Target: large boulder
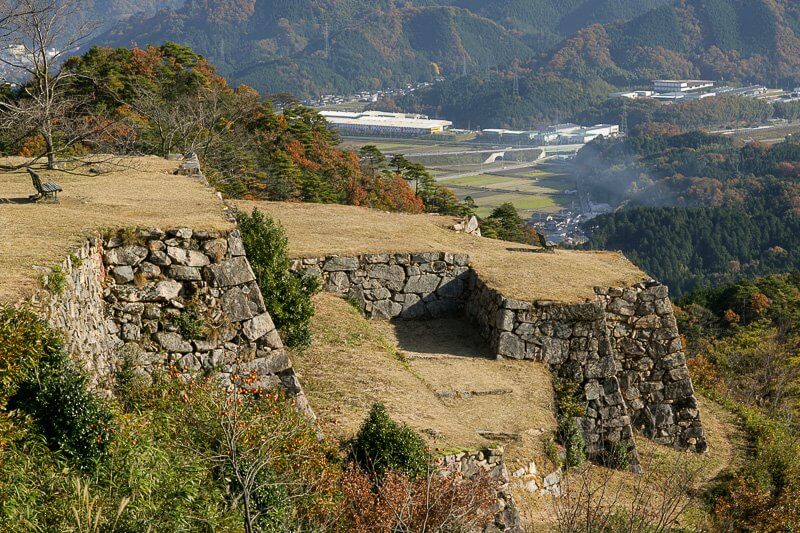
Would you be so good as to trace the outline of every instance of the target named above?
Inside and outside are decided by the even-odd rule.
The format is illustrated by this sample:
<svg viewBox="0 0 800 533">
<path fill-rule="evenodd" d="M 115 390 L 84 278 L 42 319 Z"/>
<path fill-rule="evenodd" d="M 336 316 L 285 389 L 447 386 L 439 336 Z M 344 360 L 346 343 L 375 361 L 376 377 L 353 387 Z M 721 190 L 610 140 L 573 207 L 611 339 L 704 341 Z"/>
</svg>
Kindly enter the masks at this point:
<svg viewBox="0 0 800 533">
<path fill-rule="evenodd" d="M 242 256 L 238 256 L 217 264 L 208 265 L 204 269 L 204 273 L 207 281 L 212 287 L 221 288 L 236 286 L 255 281 L 255 276 L 246 258 Z"/>
<path fill-rule="evenodd" d="M 137 245 L 127 245 L 107 251 L 106 257 L 108 264 L 122 266 L 120 265 L 135 266 L 147 258 L 149 251 L 146 247 Z"/>
</svg>

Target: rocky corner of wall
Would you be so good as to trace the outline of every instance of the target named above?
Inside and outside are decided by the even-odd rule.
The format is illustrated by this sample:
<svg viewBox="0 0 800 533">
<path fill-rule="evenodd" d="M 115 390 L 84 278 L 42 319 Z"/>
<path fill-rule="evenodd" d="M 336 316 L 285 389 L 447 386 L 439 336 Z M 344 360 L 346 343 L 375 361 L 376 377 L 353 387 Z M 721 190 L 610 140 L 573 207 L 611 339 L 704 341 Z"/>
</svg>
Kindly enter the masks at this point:
<svg viewBox="0 0 800 533">
<path fill-rule="evenodd" d="M 633 469 L 639 469 L 633 432 L 635 428 L 659 443 L 697 452 L 706 451 L 707 444 L 667 288 L 659 283 L 648 280 L 627 288 L 597 288 L 595 300 L 576 304 L 547 301 L 518 301 L 487 285 L 469 265 L 469 257 L 463 254 L 443 253 L 386 253 L 347 257 L 335 256 L 297 259 L 292 266 L 322 278 L 324 290 L 357 298 L 367 316 L 388 319 L 422 319 L 459 315 L 476 324 L 498 358 L 541 361 L 548 364 L 554 375 L 579 387 L 586 412 L 580 420 L 590 458 L 604 463 L 626 451 Z"/>
<path fill-rule="evenodd" d="M 95 236 L 71 252 L 54 275 L 62 276 L 63 284 L 43 283 L 44 286 L 63 286 L 58 294 L 42 289 L 31 300 L 55 327 L 64 331 L 71 354 L 87 368 L 97 390 L 112 393 L 115 375 L 123 364 L 140 376 L 150 377 L 169 368 L 185 376 L 208 375 L 217 378 L 226 386 L 234 385 L 265 390 L 283 389 L 308 416 L 313 416 L 279 335 L 268 312 L 245 253 L 238 229 L 225 233 L 209 233 L 180 228 L 172 230 L 131 230 L 106 238 Z"/>
</svg>

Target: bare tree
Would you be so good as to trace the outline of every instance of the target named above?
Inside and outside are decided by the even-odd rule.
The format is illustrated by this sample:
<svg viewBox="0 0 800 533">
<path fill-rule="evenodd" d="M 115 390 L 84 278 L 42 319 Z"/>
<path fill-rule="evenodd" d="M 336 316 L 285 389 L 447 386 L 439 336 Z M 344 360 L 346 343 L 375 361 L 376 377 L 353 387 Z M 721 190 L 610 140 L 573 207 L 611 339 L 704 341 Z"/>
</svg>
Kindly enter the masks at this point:
<svg viewBox="0 0 800 533">
<path fill-rule="evenodd" d="M 257 382 L 256 376 L 238 377 L 239 386 L 234 385 L 226 389 L 211 381 L 198 382 L 191 388 L 195 391 L 192 401 L 187 403 L 185 412 L 187 427 L 192 428 L 193 436 L 186 444 L 191 451 L 216 466 L 230 482 L 228 488 L 232 504 L 242 510 L 243 528 L 246 533 L 259 532 L 259 523 L 266 514 L 280 515 L 274 507 L 289 504 L 313 494 L 321 480 L 314 475 L 306 475 L 304 468 L 320 458 L 316 449 L 316 437 L 307 424 L 299 422 L 303 415 L 287 402 L 283 403 L 278 399 L 264 403 L 240 385 Z M 261 497 L 270 490 L 280 494 L 276 501 L 265 502 Z M 296 475 L 272 475 L 291 464 Z M 292 524 L 283 524 L 288 531 Z"/>
<path fill-rule="evenodd" d="M 672 463 L 668 459 L 647 461 L 643 473 L 636 476 L 632 483 L 627 486 L 622 474 L 618 472 L 598 471 L 598 467 L 587 464 L 565 477 L 561 487 L 561 494 L 551 500 L 556 530 L 560 533 L 590 533 L 598 531 L 608 531 L 618 533 L 633 533 L 644 530 L 660 533 L 672 531 L 681 526 L 691 502 L 690 495 L 701 477 L 701 467 L 691 463 L 687 458 L 680 458 Z"/>
<path fill-rule="evenodd" d="M 76 77 L 76 73 L 60 68 L 67 56 L 75 52 L 93 33 L 97 26 L 93 23 L 87 22 L 71 26 L 80 7 L 80 0 L 15 0 L 15 7 L 4 22 L 0 40 L 0 45 L 15 46 L 14 54 L 0 55 L 0 60 L 6 67 L 26 77 L 19 94 L 0 102 L 0 127 L 15 129 L 23 135 L 38 133 L 44 139 L 45 149 L 38 157 L 46 157 L 48 168 L 54 168 L 57 156 L 86 138 L 92 127 L 88 124 L 83 127 L 74 120 L 74 112 L 80 105 L 79 98 L 69 95 L 65 89 L 70 79 Z"/>
</svg>

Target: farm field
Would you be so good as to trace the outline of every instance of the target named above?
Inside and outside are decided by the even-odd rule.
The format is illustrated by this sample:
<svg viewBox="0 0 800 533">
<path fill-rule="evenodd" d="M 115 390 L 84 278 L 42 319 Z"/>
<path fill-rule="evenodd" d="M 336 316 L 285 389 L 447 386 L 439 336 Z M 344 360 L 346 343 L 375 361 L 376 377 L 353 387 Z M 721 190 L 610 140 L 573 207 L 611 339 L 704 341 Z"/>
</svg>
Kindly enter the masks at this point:
<svg viewBox="0 0 800 533">
<path fill-rule="evenodd" d="M 365 145 L 374 145 L 385 153 L 420 154 L 431 154 L 411 160 L 424 163 L 431 174 L 443 185 L 449 188 L 461 199 L 471 197 L 475 203 L 477 216 L 484 217 L 489 216 L 494 209 L 507 202 L 513 203 L 522 217 L 529 218 L 535 214 L 557 213 L 563 209 L 577 208 L 578 198 L 574 193 L 568 194 L 576 188 L 575 180 L 562 172 L 563 165 L 543 162 L 535 168 L 530 167 L 515 169 L 519 162 L 509 160 L 483 164 L 482 160 L 491 154 L 443 154 L 455 151 L 487 150 L 491 147 L 485 145 L 412 139 L 356 138 L 345 138 L 339 146 L 344 149 L 357 150 Z"/>
<path fill-rule="evenodd" d="M 577 195 L 566 193 L 575 189 L 575 183 L 569 176 L 545 170 L 483 174 L 443 181 L 460 199 L 471 197 L 475 203 L 477 216 L 486 217 L 496 208 L 508 201 L 515 206 L 522 217 L 528 218 L 537 213 L 555 213 L 563 209 L 573 207 L 573 202 L 577 202 Z"/>
</svg>

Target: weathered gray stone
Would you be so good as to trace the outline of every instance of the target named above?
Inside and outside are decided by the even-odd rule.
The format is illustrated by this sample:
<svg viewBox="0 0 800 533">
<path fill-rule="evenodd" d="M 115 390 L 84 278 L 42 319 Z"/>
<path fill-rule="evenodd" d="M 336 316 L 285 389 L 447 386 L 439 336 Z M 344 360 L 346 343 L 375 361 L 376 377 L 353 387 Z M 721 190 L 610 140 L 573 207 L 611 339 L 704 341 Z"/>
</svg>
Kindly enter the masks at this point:
<svg viewBox="0 0 800 533">
<path fill-rule="evenodd" d="M 175 265 L 169 266 L 169 277 L 181 281 L 201 281 L 202 279 L 199 269 L 191 266 Z"/>
<path fill-rule="evenodd" d="M 244 284 L 255 281 L 255 276 L 246 258 L 241 256 L 237 256 L 220 263 L 206 266 L 203 270 L 206 279 L 212 287 L 225 288 Z"/>
<path fill-rule="evenodd" d="M 375 264 L 366 266 L 366 273 L 369 278 L 382 281 L 386 288 L 391 290 L 398 291 L 402 289 L 406 276 L 405 269 L 401 266 L 397 265 Z"/>
<path fill-rule="evenodd" d="M 124 284 L 132 282 L 134 278 L 133 268 L 128 265 L 123 265 L 112 268 L 111 271 L 112 275 L 116 283 L 120 284 Z"/>
<path fill-rule="evenodd" d="M 220 239 L 207 240 L 203 245 L 203 251 L 212 258 L 214 262 L 221 262 L 225 257 L 228 250 L 228 243 L 227 239 Z"/>
<path fill-rule="evenodd" d="M 503 309 L 498 312 L 497 328 L 501 331 L 512 331 L 514 327 L 515 314 L 513 310 Z M 530 324 L 527 325 L 531 326 Z"/>
<path fill-rule="evenodd" d="M 241 236 L 240 230 L 236 229 L 229 233 L 227 241 L 228 247 L 228 251 L 231 256 L 235 257 L 244 256 L 246 253 L 244 245 Z"/>
<path fill-rule="evenodd" d="M 340 294 L 345 294 L 349 292 L 351 286 L 349 278 L 345 272 L 331 272 L 325 285 L 324 289 L 329 292 L 334 292 Z"/>
<path fill-rule="evenodd" d="M 354 271 L 359 268 L 359 262 L 357 258 L 353 257 L 345 257 L 333 256 L 326 260 L 323 267 L 323 271 L 328 272 L 337 272 Z"/>
<path fill-rule="evenodd" d="M 427 294 L 436 291 L 440 282 L 440 277 L 432 274 L 425 274 L 427 275 L 413 276 L 408 279 L 403 289 L 403 292 L 408 293 Z"/>
<path fill-rule="evenodd" d="M 186 265 L 192 267 L 202 267 L 207 265 L 211 262 L 208 257 L 204 254 L 198 251 L 193 250 L 189 250 L 187 253 Z"/>
<path fill-rule="evenodd" d="M 261 351 L 257 352 L 257 358 L 250 362 L 240 365 L 238 370 L 243 376 L 253 372 L 260 375 L 275 374 L 286 370 L 291 366 L 289 358 L 285 351 L 280 349 L 267 352 Z"/>
<path fill-rule="evenodd" d="M 147 258 L 149 252 L 148 249 L 143 246 L 135 245 L 129 245 L 109 250 L 106 254 L 106 259 L 109 265 L 119 265 L 136 266 L 146 258 Z"/>
<path fill-rule="evenodd" d="M 517 336 L 512 333 L 504 332 L 499 335 L 499 341 L 497 351 L 498 355 L 505 357 L 516 359 L 524 359 L 525 355 L 525 343 Z"/>
<path fill-rule="evenodd" d="M 162 251 L 151 251 L 148 257 L 149 262 L 155 265 L 163 267 L 168 266 L 172 264 L 172 260 L 167 256 L 166 252 Z"/>
<path fill-rule="evenodd" d="M 186 265 L 188 258 L 188 252 L 186 249 L 175 246 L 168 246 L 166 250 L 167 255 L 171 260 L 171 261 L 180 265 Z"/>
<path fill-rule="evenodd" d="M 155 279 L 161 276 L 161 268 L 152 263 L 147 261 L 143 261 L 138 267 L 138 272 L 147 279 Z"/>
<path fill-rule="evenodd" d="M 164 280 L 166 281 L 161 281 L 143 291 L 141 299 L 143 301 L 170 301 L 178 298 L 183 287 L 182 283 L 172 280 Z"/>
<path fill-rule="evenodd" d="M 267 313 L 262 313 L 247 321 L 242 324 L 242 331 L 246 338 L 251 341 L 255 341 L 259 339 L 269 332 L 275 329 L 275 326 L 269 314 Z"/>
<path fill-rule="evenodd" d="M 389 319 L 394 318 L 400 315 L 403 309 L 403 306 L 390 300 L 381 300 L 373 303 L 372 317 L 376 318 Z"/>
<path fill-rule="evenodd" d="M 220 299 L 221 304 L 227 318 L 232 322 L 240 322 L 251 319 L 256 315 L 251 302 L 247 294 L 243 293 L 240 288 L 234 287 L 225 292 Z"/>
<path fill-rule="evenodd" d="M 192 345 L 177 333 L 166 332 L 155 333 L 156 340 L 163 350 L 172 353 L 188 353 L 193 352 Z"/>
</svg>

